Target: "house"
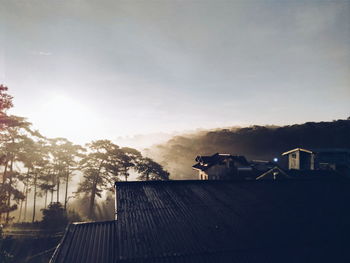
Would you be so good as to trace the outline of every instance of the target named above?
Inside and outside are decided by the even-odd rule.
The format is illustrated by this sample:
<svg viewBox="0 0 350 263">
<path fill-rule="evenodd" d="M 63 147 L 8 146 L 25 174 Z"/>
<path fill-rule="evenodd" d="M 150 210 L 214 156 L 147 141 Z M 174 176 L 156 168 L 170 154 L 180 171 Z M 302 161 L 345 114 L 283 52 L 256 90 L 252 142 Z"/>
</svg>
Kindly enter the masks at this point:
<svg viewBox="0 0 350 263">
<path fill-rule="evenodd" d="M 301 148 L 296 148 L 289 151 L 282 153 L 282 156 L 288 156 L 288 168 L 289 170 L 293 169 L 298 170 L 313 170 L 315 166 L 314 167 L 315 158 L 315 154 L 313 151 Z"/>
<path fill-rule="evenodd" d="M 334 170 L 344 175 L 350 175 L 350 149 L 335 149 L 337 148 L 329 149 L 317 149 L 311 150 L 300 148 L 294 149 L 281 154 L 288 157 L 288 166 L 289 170 Z"/>
<path fill-rule="evenodd" d="M 210 156 L 197 156 L 195 160 L 197 163 L 191 167 L 198 171 L 200 180 L 224 180 L 237 179 L 243 177 L 244 173 L 252 171 L 252 169 L 250 165 L 244 156 L 233 155 L 229 154 L 223 154 L 217 153 Z"/>
<path fill-rule="evenodd" d="M 313 262 L 350 262 L 350 252 L 348 248 L 350 232 L 350 213 L 348 213 L 350 200 L 350 181 L 346 178 L 329 178 L 322 180 L 313 179 L 307 180 L 286 180 L 277 182 L 265 181 L 236 181 L 210 180 L 176 181 L 120 182 L 115 183 L 116 193 L 116 220 L 109 221 L 72 224 L 68 227 L 62 240 L 52 256 L 51 263 L 96 263 L 107 263 L 171 262 L 176 263 L 189 262 L 193 263 L 214 262 L 276 263 Z"/>
</svg>

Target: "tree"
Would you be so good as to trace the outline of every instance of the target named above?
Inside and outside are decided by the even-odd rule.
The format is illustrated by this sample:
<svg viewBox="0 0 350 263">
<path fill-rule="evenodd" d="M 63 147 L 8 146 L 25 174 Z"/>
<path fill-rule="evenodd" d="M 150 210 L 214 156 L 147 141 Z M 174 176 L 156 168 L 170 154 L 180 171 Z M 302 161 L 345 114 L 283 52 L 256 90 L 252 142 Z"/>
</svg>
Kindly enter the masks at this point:
<svg viewBox="0 0 350 263">
<path fill-rule="evenodd" d="M 129 176 L 129 171 L 131 168 L 135 168 L 137 164 L 139 159 L 143 157 L 142 156 L 140 152 L 135 149 L 127 147 L 124 147 L 121 149 L 124 154 L 121 154 L 120 157 L 121 172 L 125 179 L 126 182 Z"/>
<path fill-rule="evenodd" d="M 20 153 L 22 150 L 24 140 L 30 136 L 38 136 L 38 132 L 30 130 L 30 123 L 26 121 L 26 119 L 22 117 L 7 115 L 7 110 L 13 106 L 12 101 L 12 97 L 6 93 L 7 87 L 0 85 L 0 139 L 1 137 L 0 146 L 0 151 L 1 161 L 0 165 L 4 165 L 0 192 L 5 198 L 1 199 L 0 221 L 2 218 L 2 213 L 6 213 L 6 224 L 9 223 L 10 217 L 10 212 L 16 209 L 19 201 L 24 198 L 23 194 L 19 191 L 16 188 L 19 173 L 14 170 L 14 163 L 19 160 Z M 11 200 L 15 201 L 15 205 L 11 204 Z"/>
<path fill-rule="evenodd" d="M 119 177 L 124 177 L 125 181 L 128 179 L 130 170 L 135 168 L 138 162 L 142 157 L 141 153 L 135 149 L 127 147 L 120 148 L 119 146 L 111 143 L 106 153 L 107 155 L 106 162 L 104 166 L 106 170 L 110 175 L 114 182 L 119 180 Z"/>
<path fill-rule="evenodd" d="M 47 207 L 48 195 L 49 191 L 52 191 L 54 189 L 55 185 L 50 183 L 51 175 L 50 173 L 46 174 L 45 176 L 45 174 L 40 177 L 42 178 L 40 178 L 42 182 L 39 186 L 41 190 L 42 191 L 43 191 L 45 196 L 44 207 L 45 208 Z"/>
<path fill-rule="evenodd" d="M 8 117 L 6 111 L 12 107 L 13 105 L 12 101 L 13 97 L 6 93 L 8 89 L 7 87 L 1 84 L 0 87 L 0 132 L 1 138 L 0 161 L 0 165 L 4 165 L 4 171 L 2 177 L 0 188 L 0 224 L 2 219 L 2 213 L 7 213 L 10 209 L 10 211 L 15 209 L 15 207 L 9 207 L 6 201 L 8 192 L 6 190 L 6 180 L 8 165 L 8 157 L 6 152 L 3 146 L 3 140 L 2 135 L 6 128 L 8 121 L 9 123 Z"/>
<path fill-rule="evenodd" d="M 126 147 L 122 148 L 108 140 L 98 140 L 86 145 L 88 153 L 82 159 L 80 163 L 80 168 L 83 172 L 84 178 L 80 184 L 76 193 L 79 194 L 84 194 L 89 197 L 89 209 L 88 216 L 93 219 L 95 217 L 94 213 L 95 209 L 95 201 L 96 197 L 101 197 L 103 191 L 108 191 L 113 190 L 114 182 L 119 180 L 119 177 L 124 177 L 126 181 L 129 175 L 129 170 L 136 167 L 137 160 L 141 158 L 141 153 L 134 149 Z"/>
<path fill-rule="evenodd" d="M 51 203 L 48 207 L 47 209 L 42 209 L 43 216 L 43 220 L 41 221 L 41 225 L 43 229 L 48 230 L 59 230 L 64 228 L 68 223 L 68 218 L 66 210 L 62 207 L 62 204 L 58 202 L 54 203 Z"/>
<path fill-rule="evenodd" d="M 146 157 L 147 158 L 142 158 L 138 163 L 136 167 L 136 171 L 137 170 L 139 174 L 138 179 L 141 180 L 145 181 L 154 180 L 169 180 L 169 173 L 163 169 L 163 167 L 159 164 L 151 159 Z"/>
<path fill-rule="evenodd" d="M 62 159 L 62 152 L 61 145 L 65 144 L 68 141 L 64 138 L 53 138 L 55 139 L 50 139 L 48 140 L 50 145 L 50 152 L 53 170 L 52 171 L 52 180 L 53 182 L 56 186 L 56 202 L 60 202 L 60 187 L 61 179 L 63 179 L 65 174 L 65 166 Z M 53 190 L 51 193 L 53 194 Z M 54 190 L 54 188 L 51 189 Z"/>
<path fill-rule="evenodd" d="M 36 221 L 35 220 L 36 212 L 36 206 L 37 196 L 40 191 L 41 179 L 47 174 L 47 170 L 50 169 L 48 165 L 49 165 L 49 158 L 47 148 L 45 144 L 45 141 L 37 141 L 33 146 L 31 154 L 32 165 L 32 182 L 34 194 L 33 199 L 33 207 L 32 222 Z"/>
<path fill-rule="evenodd" d="M 65 166 L 65 190 L 64 207 L 65 211 L 67 209 L 68 195 L 68 188 L 70 177 L 73 173 L 73 171 L 77 169 L 78 162 L 77 159 L 83 156 L 82 154 L 85 150 L 84 148 L 79 145 L 76 145 L 68 141 L 67 140 L 66 144 L 62 145 L 63 154 L 62 158 Z"/>
<path fill-rule="evenodd" d="M 89 218 L 94 219 L 95 217 L 94 212 L 94 208 L 96 196 L 101 197 L 102 191 L 108 189 L 111 182 L 110 174 L 106 171 L 105 166 L 108 161 L 108 152 L 114 149 L 114 144 L 107 140 L 97 140 L 99 141 L 94 141 L 87 145 L 89 153 L 84 156 L 80 162 L 80 169 L 84 172 L 83 181 L 79 185 L 76 194 L 84 194 L 89 196 Z"/>
<path fill-rule="evenodd" d="M 13 97 L 5 92 L 9 91 L 8 90 L 8 87 L 7 87 L 2 84 L 0 86 L 0 112 L 3 114 L 9 109 L 13 107 L 13 101 L 12 103 Z"/>
<path fill-rule="evenodd" d="M 33 202 L 34 200 L 33 209 L 33 216 L 32 220 L 36 219 L 35 218 L 35 211 L 37 192 L 38 194 L 37 188 L 41 185 L 41 181 L 49 163 L 48 157 L 48 153 L 45 138 L 41 137 L 40 140 L 35 140 L 32 138 L 27 137 L 23 139 L 22 144 L 21 150 L 18 155 L 18 159 L 24 166 L 26 171 L 21 173 L 20 179 L 24 187 L 23 192 L 25 200 L 24 201 L 24 212 L 23 221 L 26 221 L 27 214 L 27 210 L 28 196 L 31 189 L 35 190 L 34 191 Z M 20 207 L 20 214 L 19 221 L 22 213 L 22 208 L 23 200 Z"/>
<path fill-rule="evenodd" d="M 60 180 L 63 179 L 65 184 L 64 209 L 68 208 L 67 207 L 68 193 L 69 180 L 73 173 L 77 169 L 78 163 L 78 158 L 80 158 L 84 155 L 81 154 L 86 150 L 82 146 L 74 144 L 68 140 L 64 138 L 56 138 L 50 140 L 51 144 L 51 153 L 53 157 L 54 161 L 54 169 L 56 173 L 57 193 L 57 203 L 59 200 L 59 194 Z"/>
</svg>

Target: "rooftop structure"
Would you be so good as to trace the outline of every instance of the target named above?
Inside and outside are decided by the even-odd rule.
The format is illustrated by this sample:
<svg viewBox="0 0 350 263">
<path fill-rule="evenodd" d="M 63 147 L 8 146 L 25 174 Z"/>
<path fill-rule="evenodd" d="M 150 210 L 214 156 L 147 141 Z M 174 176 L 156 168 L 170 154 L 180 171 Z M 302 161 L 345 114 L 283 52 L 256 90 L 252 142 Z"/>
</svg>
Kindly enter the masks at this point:
<svg viewBox="0 0 350 263">
<path fill-rule="evenodd" d="M 288 168 L 291 170 L 335 170 L 341 173 L 341 174 L 350 176 L 350 149 L 333 148 L 327 149 L 317 149 L 309 150 L 301 148 L 296 148 L 281 154 L 284 156 L 288 156 Z"/>
<path fill-rule="evenodd" d="M 195 160 L 197 163 L 191 167 L 198 171 L 200 180 L 224 180 L 239 179 L 242 174 L 247 171 L 251 171 L 252 169 L 250 165 L 244 156 L 217 153 L 211 156 L 197 156 Z"/>
<path fill-rule="evenodd" d="M 321 180 L 247 181 L 165 181 L 143 182 L 116 182 L 116 208 L 117 220 L 108 222 L 98 222 L 70 225 L 61 243 L 55 252 L 51 262 L 82 262 L 86 263 L 95 262 L 250 262 L 350 262 L 350 253 L 348 249 L 350 233 L 350 213 L 348 213 L 350 200 L 350 183 L 346 178 L 332 178 Z"/>
<path fill-rule="evenodd" d="M 301 148 L 295 148 L 295 149 L 285 152 L 281 155 L 286 156 L 288 156 L 288 169 L 303 170 L 313 170 L 314 168 L 315 157 L 315 153 L 309 150 Z"/>
</svg>

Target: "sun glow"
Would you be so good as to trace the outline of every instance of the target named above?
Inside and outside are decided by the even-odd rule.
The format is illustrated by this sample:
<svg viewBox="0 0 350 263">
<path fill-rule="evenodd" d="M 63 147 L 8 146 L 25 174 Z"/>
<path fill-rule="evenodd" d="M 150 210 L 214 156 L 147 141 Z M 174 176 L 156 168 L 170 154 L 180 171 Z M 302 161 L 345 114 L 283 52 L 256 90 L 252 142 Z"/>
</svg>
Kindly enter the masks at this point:
<svg viewBox="0 0 350 263">
<path fill-rule="evenodd" d="M 55 95 L 47 100 L 40 108 L 40 112 L 38 112 L 36 117 L 39 120 L 34 122 L 40 125 L 39 130 L 45 135 L 51 137 L 64 137 L 77 142 L 83 140 L 88 140 L 93 131 L 97 126 L 97 119 L 94 113 L 89 108 L 73 98 L 61 95 Z"/>
</svg>

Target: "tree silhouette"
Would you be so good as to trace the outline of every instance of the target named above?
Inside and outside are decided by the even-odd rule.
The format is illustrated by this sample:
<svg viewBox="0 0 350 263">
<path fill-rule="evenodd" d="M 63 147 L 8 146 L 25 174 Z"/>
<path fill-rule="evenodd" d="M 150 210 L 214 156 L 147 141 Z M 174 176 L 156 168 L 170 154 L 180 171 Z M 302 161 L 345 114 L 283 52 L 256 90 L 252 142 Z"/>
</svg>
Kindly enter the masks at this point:
<svg viewBox="0 0 350 263">
<path fill-rule="evenodd" d="M 130 169 L 131 169 L 136 167 L 139 160 L 142 156 L 140 152 L 135 149 L 127 147 L 124 147 L 121 149 L 124 154 L 123 153 L 120 157 L 121 163 L 121 172 L 122 176 L 124 176 L 126 182 L 130 174 L 129 173 Z"/>
<path fill-rule="evenodd" d="M 51 203 L 48 207 L 47 209 L 42 209 L 43 217 L 43 219 L 41 223 L 42 227 L 46 230 L 53 230 L 62 229 L 67 225 L 68 221 L 67 213 L 65 209 L 63 208 L 61 203 Z"/>
<path fill-rule="evenodd" d="M 16 185 L 17 182 L 20 177 L 18 177 L 19 173 L 14 170 L 14 164 L 16 161 L 20 161 L 20 157 L 24 142 L 29 136 L 38 136 L 39 133 L 31 130 L 30 127 L 31 124 L 22 117 L 7 115 L 6 111 L 12 106 L 12 97 L 6 93 L 7 88 L 2 85 L 0 87 L 0 137 L 1 135 L 0 147 L 1 165 L 4 166 L 0 191 L 1 195 L 6 198 L 1 199 L 0 221 L 2 218 L 2 213 L 6 213 L 5 223 L 8 224 L 10 220 L 10 212 L 16 209 L 19 201 L 24 198 L 23 193 L 17 190 Z M 15 202 L 15 204 L 11 204 L 11 200 Z"/>
<path fill-rule="evenodd" d="M 64 181 L 65 185 L 64 207 L 66 210 L 67 204 L 67 199 L 69 182 L 70 178 L 73 174 L 73 173 L 77 168 L 78 162 L 78 158 L 80 158 L 84 155 L 81 154 L 86 150 L 82 146 L 74 144 L 68 140 L 64 138 L 57 138 L 53 139 L 50 139 L 51 144 L 50 149 L 52 157 L 53 155 L 54 165 L 54 170 L 56 174 L 57 194 L 57 202 L 59 202 L 59 190 L 61 178 Z M 46 188 L 53 188 L 46 184 Z"/>
<path fill-rule="evenodd" d="M 13 97 L 7 93 L 8 89 L 8 87 L 7 87 L 2 84 L 0 86 L 0 111 L 3 115 L 9 109 L 13 107 L 13 101 L 12 103 Z"/>
<path fill-rule="evenodd" d="M 169 173 L 163 169 L 161 165 L 154 161 L 150 158 L 143 158 L 138 162 L 136 170 L 140 173 L 139 174 L 138 179 L 141 180 L 147 181 L 152 180 L 169 180 Z"/>
<path fill-rule="evenodd" d="M 169 178 L 169 174 L 158 164 L 149 158 L 143 159 L 141 153 L 135 149 L 127 147 L 122 148 L 108 140 L 97 140 L 87 145 L 87 154 L 82 159 L 80 163 L 80 168 L 84 174 L 83 181 L 80 183 L 76 194 L 83 194 L 89 197 L 89 209 L 88 216 L 93 219 L 95 218 L 94 211 L 96 197 L 101 197 L 103 191 L 108 191 L 113 190 L 114 182 L 119 180 L 123 177 L 126 182 L 132 169 L 136 172 L 140 172 L 141 174 L 139 178 L 147 180 L 166 180 Z"/>
<path fill-rule="evenodd" d="M 159 164 L 149 158 L 144 158 L 138 150 L 127 147 L 120 147 L 108 140 L 98 140 L 87 144 L 87 152 L 84 147 L 74 144 L 64 138 L 46 138 L 32 128 L 31 123 L 24 118 L 19 116 L 8 115 L 7 112 L 13 105 L 12 101 L 13 97 L 7 93 L 8 87 L 0 85 L 0 164 L 2 177 L 0 181 L 0 223 L 5 213 L 5 224 L 9 223 L 11 219 L 10 213 L 19 207 L 18 222 L 27 220 L 28 201 L 32 202 L 33 210 L 31 221 L 35 222 L 38 198 L 44 198 L 44 209 L 51 209 L 54 202 L 54 193 L 57 205 L 61 199 L 60 194 L 64 191 L 63 209 L 67 211 L 68 193 L 71 178 L 78 169 L 83 173 L 83 179 L 79 185 L 76 194 L 84 194 L 89 199 L 89 217 L 94 218 L 96 199 L 112 189 L 115 181 L 122 180 L 128 181 L 129 175 L 139 173 L 139 180 L 165 180 L 169 179 L 169 173 Z M 61 189 L 63 184 L 66 189 Z"/>
<path fill-rule="evenodd" d="M 84 175 L 83 181 L 80 183 L 76 192 L 78 194 L 84 194 L 89 196 L 89 218 L 94 218 L 94 208 L 96 196 L 101 197 L 102 191 L 108 188 L 108 183 L 110 183 L 110 178 L 109 174 L 105 169 L 105 165 L 108 161 L 108 153 L 113 145 L 110 141 L 106 140 L 97 140 L 99 141 L 94 141 L 89 144 L 87 144 L 88 152 L 82 159 L 80 162 L 80 169 L 83 171 Z"/>
<path fill-rule="evenodd" d="M 49 157 L 45 141 L 40 141 L 36 143 L 35 143 L 32 149 L 31 155 L 32 161 L 32 182 L 34 194 L 33 199 L 33 207 L 32 222 L 36 221 L 35 220 L 36 214 L 36 206 L 37 196 L 41 189 L 40 187 L 42 178 L 46 175 L 49 168 L 48 163 L 49 165 Z"/>
</svg>

